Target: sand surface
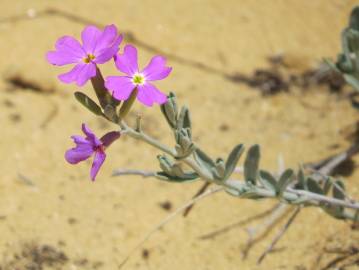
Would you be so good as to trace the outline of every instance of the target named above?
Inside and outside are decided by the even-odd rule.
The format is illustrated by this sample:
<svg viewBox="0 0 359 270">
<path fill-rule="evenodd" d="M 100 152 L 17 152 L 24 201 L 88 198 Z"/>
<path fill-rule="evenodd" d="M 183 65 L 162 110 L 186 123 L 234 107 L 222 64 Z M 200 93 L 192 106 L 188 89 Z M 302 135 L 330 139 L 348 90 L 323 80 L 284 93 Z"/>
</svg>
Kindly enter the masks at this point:
<svg viewBox="0 0 359 270">
<path fill-rule="evenodd" d="M 294 0 L 260 1 L 243 0 L 123 1 L 116 0 L 54 1 L 2 0 L 0 6 L 0 107 L 1 138 L 0 219 L 0 270 L 47 269 L 116 269 L 127 254 L 150 229 L 170 213 L 159 204 L 169 202 L 173 210 L 192 197 L 202 183 L 173 184 L 137 177 L 111 178 L 112 169 L 120 168 L 157 169 L 156 150 L 126 137 L 108 150 L 108 157 L 95 183 L 89 180 L 89 162 L 71 166 L 64 161 L 64 152 L 72 146 L 71 135 L 80 133 L 80 124 L 85 121 L 98 134 L 117 128 L 88 113 L 71 95 L 79 87 L 60 83 L 55 77 L 68 68 L 55 68 L 46 62 L 44 56 L 53 46 L 57 38 L 65 34 L 79 36 L 84 24 L 60 13 L 42 12 L 50 8 L 63 11 L 104 25 L 114 23 L 124 32 L 130 32 L 136 39 L 141 63 L 146 64 L 154 52 L 141 45 L 145 44 L 172 55 L 167 61 L 173 68 L 172 76 L 157 85 L 163 90 L 176 92 L 180 102 L 191 107 L 195 139 L 212 157 L 225 156 L 236 143 L 259 143 L 262 147 L 261 167 L 276 171 L 279 156 L 283 157 L 286 165 L 295 168 L 302 162 L 315 161 L 349 147 L 348 133 L 354 132 L 358 114 L 347 100 L 318 87 L 304 92 L 299 89 L 265 98 L 251 88 L 228 80 L 223 75 L 237 72 L 251 73 L 254 69 L 267 66 L 266 57 L 283 52 L 290 61 L 290 68 L 300 71 L 314 67 L 325 57 L 334 58 L 340 47 L 339 36 L 356 1 L 331 0 L 301 1 Z M 257 267 L 256 261 L 278 231 L 277 227 L 253 247 L 244 261 L 242 253 L 248 239 L 247 228 L 257 226 L 261 221 L 236 227 L 210 240 L 201 240 L 200 236 L 227 225 L 238 222 L 270 208 L 275 203 L 271 201 L 260 202 L 236 199 L 225 194 L 216 194 L 198 204 L 187 218 L 178 217 L 151 237 L 131 258 L 124 269 L 201 269 L 205 270 L 256 269 L 287 269 L 300 270 L 323 269 L 340 254 L 327 252 L 336 248 L 346 251 L 353 247 L 358 248 L 359 232 L 350 229 L 351 224 L 333 219 L 317 209 L 304 209 L 278 246 L 278 250 Z M 150 109 L 136 104 L 134 111 L 142 114 L 144 129 L 150 134 L 167 144 L 172 143 L 170 134 L 157 106 Z M 15 74 L 39 84 L 41 88 L 38 92 L 28 86 L 21 88 L 10 83 L 5 79 Z M 352 196 L 359 199 L 359 170 L 344 178 Z M 110 63 L 103 67 L 103 73 L 113 76 L 116 72 Z M 45 261 L 42 269 L 34 266 L 41 258 Z M 81 90 L 91 94 L 90 84 Z M 340 269 L 359 269 L 357 264 Z M 345 260 L 348 265 L 353 257 Z"/>
</svg>

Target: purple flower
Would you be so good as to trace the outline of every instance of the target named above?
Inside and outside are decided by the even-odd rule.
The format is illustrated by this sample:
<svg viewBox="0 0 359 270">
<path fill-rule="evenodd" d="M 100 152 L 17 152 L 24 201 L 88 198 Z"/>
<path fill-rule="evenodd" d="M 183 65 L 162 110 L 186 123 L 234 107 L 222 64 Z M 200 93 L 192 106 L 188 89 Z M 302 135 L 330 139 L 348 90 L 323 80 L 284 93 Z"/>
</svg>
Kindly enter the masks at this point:
<svg viewBox="0 0 359 270">
<path fill-rule="evenodd" d="M 76 64 L 71 71 L 60 75 L 58 77 L 62 82 L 67 83 L 76 82 L 78 86 L 84 85 L 88 80 L 96 75 L 96 64 L 102 64 L 110 60 L 117 52 L 122 39 L 122 35 L 118 35 L 116 26 L 110 25 L 105 27 L 103 31 L 94 26 L 87 26 L 82 32 L 81 36 L 83 45 L 80 44 L 77 40 L 70 36 L 64 36 L 57 40 L 55 46 L 56 50 L 48 52 L 46 56 L 48 61 L 49 62 L 54 65 L 61 66 L 69 64 Z"/>
<path fill-rule="evenodd" d="M 71 137 L 75 141 L 76 147 L 68 150 L 65 154 L 65 159 L 71 164 L 76 164 L 87 159 L 94 154 L 94 158 L 91 169 L 90 174 L 92 180 L 95 180 L 95 178 L 106 157 L 105 150 L 110 144 L 120 137 L 120 133 L 115 131 L 110 132 L 106 134 L 99 140 L 94 133 L 90 130 L 86 124 L 82 124 L 82 130 L 86 137 L 75 135 Z"/>
<path fill-rule="evenodd" d="M 113 76 L 107 77 L 105 84 L 106 87 L 117 100 L 127 100 L 134 89 L 137 88 L 138 92 L 137 99 L 146 106 L 151 106 L 155 103 L 162 104 L 167 101 L 166 95 L 161 92 L 153 85 L 150 82 L 163 79 L 168 76 L 172 69 L 171 67 L 166 67 L 166 59 L 161 56 L 157 56 L 153 57 L 148 65 L 141 71 L 139 71 L 137 59 L 137 49 L 130 45 L 126 45 L 124 49 L 124 53 L 115 56 L 115 62 L 118 70 L 126 74 L 125 76 Z"/>
</svg>

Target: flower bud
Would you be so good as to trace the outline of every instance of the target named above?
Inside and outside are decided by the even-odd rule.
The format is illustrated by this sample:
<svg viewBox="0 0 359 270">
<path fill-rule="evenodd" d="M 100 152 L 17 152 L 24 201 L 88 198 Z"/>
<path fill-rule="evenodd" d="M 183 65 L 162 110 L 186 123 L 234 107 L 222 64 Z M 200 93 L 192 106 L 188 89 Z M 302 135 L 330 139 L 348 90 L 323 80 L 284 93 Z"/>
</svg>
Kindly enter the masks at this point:
<svg viewBox="0 0 359 270">
<path fill-rule="evenodd" d="M 115 108 L 113 106 L 109 104 L 107 104 L 104 109 L 104 113 L 107 118 L 113 122 L 117 122 L 117 117 Z"/>
<path fill-rule="evenodd" d="M 173 162 L 169 160 L 166 156 L 160 155 L 157 156 L 157 157 L 159 161 L 161 169 L 166 173 L 169 175 L 172 175 L 172 170 Z"/>
<path fill-rule="evenodd" d="M 165 117 L 167 121 L 171 128 L 176 128 L 177 122 L 178 111 L 177 106 L 176 98 L 175 94 L 171 92 L 169 95 L 165 104 L 161 105 L 161 110 Z"/>
<path fill-rule="evenodd" d="M 138 90 L 136 87 L 132 92 L 130 96 L 123 104 L 120 109 L 119 116 L 120 119 L 124 119 L 126 115 L 127 115 L 131 108 L 133 104 L 136 99 L 138 91 Z"/>
</svg>

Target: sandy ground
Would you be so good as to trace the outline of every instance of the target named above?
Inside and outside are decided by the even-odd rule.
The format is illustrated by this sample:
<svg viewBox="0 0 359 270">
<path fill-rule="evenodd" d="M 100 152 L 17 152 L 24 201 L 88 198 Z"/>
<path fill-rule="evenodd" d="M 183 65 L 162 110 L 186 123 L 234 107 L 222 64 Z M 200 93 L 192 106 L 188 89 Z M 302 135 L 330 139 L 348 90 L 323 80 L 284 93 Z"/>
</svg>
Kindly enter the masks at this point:
<svg viewBox="0 0 359 270">
<path fill-rule="evenodd" d="M 151 228 L 170 213 L 159 205 L 169 201 L 173 210 L 190 198 L 201 187 L 201 182 L 183 185 L 172 184 L 138 177 L 111 178 L 111 171 L 116 168 L 134 168 L 157 169 L 157 151 L 130 139 L 119 140 L 108 152 L 108 158 L 95 183 L 89 181 L 89 162 L 75 167 L 67 164 L 63 157 L 65 150 L 72 146 L 70 135 L 79 133 L 81 122 L 87 122 L 98 135 L 115 128 L 88 113 L 73 99 L 72 94 L 79 87 L 59 83 L 55 76 L 68 68 L 54 68 L 45 61 L 44 54 L 52 48 L 57 38 L 65 34 L 79 36 L 84 24 L 63 16 L 40 13 L 46 8 L 55 8 L 103 24 L 115 23 L 122 31 L 132 33 L 136 39 L 177 57 L 168 59 L 173 71 L 170 77 L 157 85 L 163 90 L 176 92 L 181 104 L 186 104 L 191 108 L 195 137 L 198 143 L 213 156 L 226 156 L 233 145 L 241 142 L 247 145 L 258 143 L 262 145 L 262 168 L 276 170 L 278 157 L 282 155 L 287 166 L 297 167 L 298 163 L 318 160 L 346 148 L 351 143 L 345 138 L 353 129 L 359 113 L 352 109 L 348 101 L 319 88 L 304 92 L 298 90 L 264 99 L 257 91 L 227 80 L 220 73 L 249 72 L 266 65 L 266 57 L 280 52 L 288 56 L 293 69 L 302 70 L 313 67 L 325 56 L 334 58 L 340 47 L 339 36 L 356 1 L 331 0 L 303 1 L 200 0 L 168 1 L 115 1 L 111 0 L 95 1 L 54 1 L 2 0 L 0 4 L 0 70 L 2 77 L 0 81 L 1 131 L 0 150 L 2 155 L 0 189 L 0 270 L 30 269 L 30 262 L 36 265 L 36 254 L 43 252 L 52 263 L 42 269 L 117 269 L 123 258 Z M 210 240 L 199 240 L 200 236 L 229 224 L 243 220 L 272 206 L 272 201 L 256 202 L 236 199 L 224 194 L 217 194 L 199 203 L 187 218 L 178 217 L 157 233 L 130 259 L 125 269 L 242 269 L 290 269 L 301 270 L 322 269 L 340 254 L 330 254 L 324 250 L 336 248 L 346 250 L 358 244 L 359 233 L 350 229 L 350 224 L 333 219 L 316 209 L 305 209 L 278 245 L 278 251 L 272 254 L 258 267 L 255 262 L 278 230 L 278 226 L 253 248 L 245 261 L 241 256 L 248 237 L 245 229 L 258 223 L 235 228 Z M 143 113 L 145 130 L 166 143 L 171 143 L 170 134 L 157 108 L 148 109 L 136 104 L 135 111 Z M 43 88 L 39 91 L 13 86 L 5 78 L 14 73 L 36 82 Z M 352 196 L 359 198 L 358 170 L 345 178 Z M 140 62 L 145 64 L 154 53 L 140 46 Z M 116 74 L 109 63 L 104 68 L 104 74 Z M 191 62 L 199 62 L 211 69 L 199 68 Z M 38 15 L 33 19 L 26 19 L 26 12 Z M 86 85 L 82 90 L 90 94 L 90 86 Z M 358 265 L 342 269 L 359 269 Z"/>
</svg>

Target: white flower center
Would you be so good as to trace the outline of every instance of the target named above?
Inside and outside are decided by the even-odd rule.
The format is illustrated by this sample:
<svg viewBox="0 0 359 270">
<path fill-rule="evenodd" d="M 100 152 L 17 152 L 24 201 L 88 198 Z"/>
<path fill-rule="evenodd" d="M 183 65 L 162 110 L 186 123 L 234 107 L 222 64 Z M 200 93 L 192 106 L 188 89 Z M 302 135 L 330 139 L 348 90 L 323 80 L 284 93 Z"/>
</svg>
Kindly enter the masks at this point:
<svg viewBox="0 0 359 270">
<path fill-rule="evenodd" d="M 144 78 L 143 74 L 139 73 L 137 73 L 133 75 L 132 79 L 132 83 L 136 85 L 143 85 L 145 82 L 145 76 Z"/>
</svg>

